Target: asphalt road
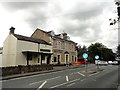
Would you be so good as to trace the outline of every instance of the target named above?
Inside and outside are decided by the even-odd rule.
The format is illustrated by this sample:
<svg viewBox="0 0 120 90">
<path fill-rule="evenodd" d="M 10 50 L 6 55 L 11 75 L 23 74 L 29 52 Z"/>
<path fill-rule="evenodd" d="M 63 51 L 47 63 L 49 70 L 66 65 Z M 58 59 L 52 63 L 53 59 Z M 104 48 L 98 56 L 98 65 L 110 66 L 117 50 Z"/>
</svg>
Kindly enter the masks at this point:
<svg viewBox="0 0 120 90">
<path fill-rule="evenodd" d="M 110 88 L 115 88 L 115 90 L 117 90 L 118 84 L 118 66 L 116 65 L 113 66 L 111 65 L 99 67 L 104 70 L 98 71 L 96 70 L 96 66 L 92 64 L 93 65 L 88 65 L 87 69 L 87 72 L 84 71 L 86 70 L 83 66 L 83 68 L 79 68 L 66 70 L 55 72 L 48 73 L 35 75 L 23 77 L 6 80 L 3 80 L 2 83 L 2 88 L 33 88 L 35 90 L 40 90 L 42 88 L 50 88 L 48 89 L 57 88 L 106 88 L 106 90 Z"/>
</svg>

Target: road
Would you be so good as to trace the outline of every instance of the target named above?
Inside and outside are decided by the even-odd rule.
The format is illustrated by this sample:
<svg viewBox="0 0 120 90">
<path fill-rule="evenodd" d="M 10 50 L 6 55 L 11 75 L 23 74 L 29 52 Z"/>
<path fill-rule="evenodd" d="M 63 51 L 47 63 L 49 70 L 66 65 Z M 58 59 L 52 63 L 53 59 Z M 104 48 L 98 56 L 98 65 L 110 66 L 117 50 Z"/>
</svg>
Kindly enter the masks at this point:
<svg viewBox="0 0 120 90">
<path fill-rule="evenodd" d="M 117 90 L 118 84 L 118 67 L 119 66 L 115 65 L 102 66 L 99 68 L 103 70 L 96 71 L 96 66 L 92 64 L 90 65 L 88 65 L 87 69 L 88 69 L 86 73 L 85 71 L 85 67 L 72 69 L 69 69 L 61 71 L 48 73 L 35 75 L 23 77 L 6 80 L 3 80 L 2 83 L 2 87 L 5 88 L 33 88 L 35 90 L 40 90 L 42 88 L 50 88 L 48 89 L 57 88 L 106 88 L 105 90 L 109 89 L 110 88 L 114 88 L 112 89 Z"/>
</svg>

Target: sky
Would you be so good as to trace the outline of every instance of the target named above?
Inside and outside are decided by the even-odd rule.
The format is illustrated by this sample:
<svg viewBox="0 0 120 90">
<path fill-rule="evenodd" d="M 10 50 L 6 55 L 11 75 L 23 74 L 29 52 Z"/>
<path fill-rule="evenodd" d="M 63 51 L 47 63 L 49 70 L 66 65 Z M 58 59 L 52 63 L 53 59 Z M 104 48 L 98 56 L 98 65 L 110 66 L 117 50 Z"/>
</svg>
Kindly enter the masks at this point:
<svg viewBox="0 0 120 90">
<path fill-rule="evenodd" d="M 88 46 L 97 42 L 99 42 L 111 49 L 115 52 L 118 44 L 118 37 L 117 24 L 110 27 L 110 23 L 109 19 L 112 18 L 112 19 L 117 18 L 117 7 L 115 4 L 114 0 L 86 0 L 88 1 L 82 0 L 36 0 L 32 1 L 28 0 L 21 0 L 21 2 L 16 0 L 1 0 L 0 3 L 0 47 L 3 47 L 3 43 L 9 33 L 9 28 L 12 26 L 16 28 L 14 33 L 26 36 L 31 36 L 32 33 L 38 28 L 43 30 L 48 31 L 52 30 L 57 34 L 65 32 L 70 36 L 70 39 L 82 46 L 84 45 Z"/>
</svg>

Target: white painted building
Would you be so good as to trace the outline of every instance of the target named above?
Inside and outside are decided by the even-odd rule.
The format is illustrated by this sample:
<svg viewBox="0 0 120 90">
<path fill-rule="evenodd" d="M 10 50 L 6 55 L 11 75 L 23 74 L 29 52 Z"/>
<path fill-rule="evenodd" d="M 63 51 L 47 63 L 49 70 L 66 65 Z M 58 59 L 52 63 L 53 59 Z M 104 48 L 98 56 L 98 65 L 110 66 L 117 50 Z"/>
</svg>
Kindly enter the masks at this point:
<svg viewBox="0 0 120 90">
<path fill-rule="evenodd" d="M 25 65 L 40 64 L 51 64 L 52 49 L 52 45 L 43 40 L 39 39 L 31 38 L 33 37 L 28 37 L 16 34 L 14 34 L 14 32 L 15 28 L 11 27 L 10 30 L 10 32 L 8 36 L 4 42 L 3 45 L 2 63 L 3 68 L 5 66 L 10 66 Z"/>
</svg>

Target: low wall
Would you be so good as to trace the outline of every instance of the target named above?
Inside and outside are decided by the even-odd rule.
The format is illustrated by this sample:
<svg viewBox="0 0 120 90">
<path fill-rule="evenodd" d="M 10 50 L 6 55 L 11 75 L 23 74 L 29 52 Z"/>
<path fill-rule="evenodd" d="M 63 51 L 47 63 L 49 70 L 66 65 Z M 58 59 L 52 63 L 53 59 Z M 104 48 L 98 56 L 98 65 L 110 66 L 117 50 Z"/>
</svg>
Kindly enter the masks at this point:
<svg viewBox="0 0 120 90">
<path fill-rule="evenodd" d="M 53 65 L 30 65 L 26 66 L 20 65 L 18 66 L 5 67 L 1 67 L 0 69 L 2 69 L 2 76 L 12 75 L 17 74 L 25 73 L 32 72 L 41 71 L 48 70 L 52 70 L 53 69 Z"/>
</svg>

